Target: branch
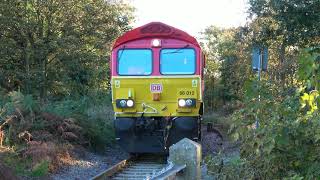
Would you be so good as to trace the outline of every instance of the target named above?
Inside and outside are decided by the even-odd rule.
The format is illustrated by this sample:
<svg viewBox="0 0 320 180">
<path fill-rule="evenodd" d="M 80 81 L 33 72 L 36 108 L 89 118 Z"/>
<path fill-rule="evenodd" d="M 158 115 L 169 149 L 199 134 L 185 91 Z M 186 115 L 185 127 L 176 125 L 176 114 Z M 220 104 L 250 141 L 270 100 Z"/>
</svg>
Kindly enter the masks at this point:
<svg viewBox="0 0 320 180">
<path fill-rule="evenodd" d="M 12 119 L 17 117 L 18 116 L 15 115 L 7 117 L 7 119 L 0 127 L 0 131 L 1 131 L 3 127 L 11 121 L 12 121 Z"/>
</svg>

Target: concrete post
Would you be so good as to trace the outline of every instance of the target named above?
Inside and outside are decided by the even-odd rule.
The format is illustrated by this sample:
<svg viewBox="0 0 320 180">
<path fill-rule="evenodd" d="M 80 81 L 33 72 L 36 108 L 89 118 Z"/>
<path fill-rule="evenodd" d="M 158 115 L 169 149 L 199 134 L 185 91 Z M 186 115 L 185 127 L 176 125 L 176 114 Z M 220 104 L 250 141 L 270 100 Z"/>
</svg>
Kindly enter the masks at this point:
<svg viewBox="0 0 320 180">
<path fill-rule="evenodd" d="M 178 180 L 200 180 L 201 178 L 201 169 L 200 165 L 201 161 L 201 145 L 187 138 L 185 138 L 173 145 L 169 148 L 169 156 L 168 160 L 172 162 L 173 164 L 177 165 L 181 165 L 186 164 L 186 168 L 181 175 L 180 177 L 180 175 L 175 178 Z"/>
</svg>

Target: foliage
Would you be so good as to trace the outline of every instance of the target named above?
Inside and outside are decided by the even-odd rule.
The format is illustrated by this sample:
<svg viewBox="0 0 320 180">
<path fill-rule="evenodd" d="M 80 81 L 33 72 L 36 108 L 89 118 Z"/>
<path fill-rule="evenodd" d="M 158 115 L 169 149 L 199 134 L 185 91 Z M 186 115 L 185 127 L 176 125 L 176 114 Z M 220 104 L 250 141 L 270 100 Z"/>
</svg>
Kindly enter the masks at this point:
<svg viewBox="0 0 320 180">
<path fill-rule="evenodd" d="M 301 80 L 303 84 L 301 90 L 301 91 L 306 90 L 303 94 L 300 99 L 300 102 L 302 106 L 307 112 L 310 116 L 311 115 L 317 110 L 320 103 L 320 97 L 319 93 L 320 85 L 319 78 L 320 80 L 320 48 L 314 48 L 316 49 L 311 49 L 303 51 L 300 56 L 300 64 L 299 62 L 300 67 L 299 71 L 298 71 L 300 79 Z"/>
<path fill-rule="evenodd" d="M 289 88 L 297 85 L 296 76 L 298 68 L 298 52 L 302 49 L 319 45 L 320 40 L 319 25 L 318 21 L 320 14 L 318 10 L 320 6 L 320 2 L 317 0 L 302 1 L 298 0 L 288 1 L 280 0 L 249 0 L 249 12 L 253 21 L 247 25 L 247 30 L 251 35 L 252 43 L 265 46 L 269 48 L 269 62 L 268 73 L 264 76 L 271 80 L 281 88 Z"/>
<path fill-rule="evenodd" d="M 43 176 L 47 174 L 49 170 L 49 162 L 45 160 L 39 163 L 39 164 L 29 171 L 30 165 L 32 161 L 30 158 L 26 158 L 24 159 L 20 157 L 17 153 L 13 152 L 9 153 L 8 153 L 4 159 L 4 163 L 11 167 L 14 167 L 16 174 L 26 176 L 35 177 L 39 177 Z"/>
<path fill-rule="evenodd" d="M 251 173 L 252 171 L 245 160 L 244 159 L 240 159 L 239 156 L 232 156 L 227 160 L 226 161 L 223 153 L 219 153 L 218 155 L 214 156 L 206 156 L 204 160 L 207 166 L 208 170 L 208 174 L 214 177 L 214 179 L 253 179 L 254 177 Z"/>
<path fill-rule="evenodd" d="M 308 50 L 301 53 L 299 72 L 304 72 L 299 77 L 302 86 L 286 92 L 281 91 L 278 87 L 271 83 L 264 81 L 260 83 L 255 81 L 247 82 L 245 101 L 246 107 L 236 112 L 233 116 L 234 125 L 232 131 L 235 139 L 241 140 L 241 157 L 247 160 L 247 164 L 253 171 L 251 172 L 255 178 L 262 179 L 268 179 L 272 178 L 279 179 L 286 177 L 290 178 L 295 177 L 303 177 L 307 179 L 314 179 L 320 176 L 320 172 L 318 168 L 320 164 L 318 153 L 320 146 L 319 142 L 320 116 L 317 106 L 319 101 L 318 88 L 318 80 L 312 81 L 313 77 L 319 76 L 319 71 L 305 71 L 306 68 L 311 69 L 318 68 L 318 63 L 319 54 Z M 259 127 L 254 126 L 257 120 L 259 123 Z M 257 98 L 260 93 L 261 99 Z M 312 86 L 312 90 L 308 89 Z"/>
<path fill-rule="evenodd" d="M 49 162 L 44 160 L 45 161 L 43 161 L 36 166 L 32 171 L 32 174 L 30 174 L 34 177 L 40 177 L 46 175 L 49 171 Z"/>
<path fill-rule="evenodd" d="M 69 152 L 75 146 L 81 145 L 96 151 L 103 151 L 108 146 L 112 145 L 115 139 L 112 122 L 112 109 L 107 95 L 98 95 L 91 97 L 83 97 L 79 99 L 66 99 L 66 100 L 51 102 L 41 107 L 38 105 L 40 100 L 35 100 L 30 96 L 26 96 L 19 92 L 12 92 L 2 98 L 7 100 L 0 108 L 4 111 L 2 116 L 4 123 L 0 121 L 1 130 L 4 131 L 6 140 L 4 145 L 14 147 L 15 151 L 6 157 L 5 164 L 15 169 L 17 174 L 27 176 L 42 176 L 55 169 L 61 165 L 59 157 Z M 9 111 L 5 110 L 8 108 L 13 109 Z"/>
<path fill-rule="evenodd" d="M 80 124 L 82 127 L 86 127 L 84 134 L 84 135 L 89 142 L 89 146 L 93 149 L 97 151 L 103 151 L 109 145 L 113 143 L 115 143 L 115 137 L 114 132 L 113 125 L 111 120 L 99 119 L 82 119 L 81 121 L 80 119 Z"/>
<path fill-rule="evenodd" d="M 289 45 L 301 46 L 310 45 L 316 45 L 319 41 L 319 24 L 320 14 L 318 10 L 320 7 L 320 2 L 317 0 L 310 0 L 306 1 L 294 0 L 287 1 L 283 0 L 250 0 L 250 7 L 249 11 L 251 15 L 255 15 L 263 19 L 261 25 L 261 30 L 256 32 L 257 39 L 270 39 L 274 39 L 277 37 L 282 36 L 284 44 Z"/>
<path fill-rule="evenodd" d="M 218 28 L 214 26 L 210 26 L 202 33 L 204 41 L 202 45 L 207 55 L 207 64 L 205 74 L 205 83 L 206 87 L 205 92 L 207 108 L 216 108 L 220 107 L 228 101 L 233 100 L 241 99 L 243 93 L 241 88 L 247 77 L 250 76 L 250 62 L 249 64 L 250 53 L 247 49 L 251 47 L 248 37 L 244 36 L 245 32 L 245 28 L 236 28 L 226 29 Z"/>
<path fill-rule="evenodd" d="M 96 95 L 92 97 L 85 96 L 78 99 L 67 99 L 49 103 L 44 106 L 40 107 L 38 101 L 29 96 L 25 96 L 20 92 L 12 92 L 7 95 L 7 99 L 9 101 L 2 106 L 0 108 L 4 111 L 1 117 L 4 121 L 8 119 L 13 118 L 8 124 L 7 128 L 5 128 L 8 145 L 10 141 L 16 142 L 18 134 L 25 131 L 30 131 L 31 133 L 43 130 L 47 131 L 55 136 L 60 133 L 78 130 L 81 128 L 81 132 L 75 132 L 75 135 L 79 135 L 83 134 L 90 147 L 96 150 L 102 150 L 113 142 L 114 138 L 112 120 L 113 115 L 112 113 L 112 109 L 108 95 L 104 94 Z M 64 131 L 58 132 L 54 127 L 63 126 Z M 78 123 L 81 127 L 76 127 Z"/>
<path fill-rule="evenodd" d="M 70 95 L 73 96 L 90 94 L 91 91 L 104 90 L 108 89 L 107 76 L 108 68 L 109 50 L 115 38 L 125 31 L 129 29 L 129 24 L 132 19 L 132 8 L 120 1 L 108 1 L 100 0 L 96 1 L 54 0 L 47 1 L 35 0 L 26 1 L 14 0 L 0 1 L 0 87 L 3 87 L 7 92 L 14 91 L 19 91 L 25 94 L 31 94 L 45 101 L 49 98 L 60 99 Z"/>
<path fill-rule="evenodd" d="M 42 117 L 43 113 L 49 113 L 51 118 L 67 119 L 73 117 L 77 120 L 77 123 L 83 126 L 81 131 L 88 142 L 89 146 L 95 149 L 102 149 L 112 142 L 113 134 L 110 117 L 110 96 L 108 92 L 109 85 L 108 78 L 108 62 L 110 55 L 110 49 L 114 40 L 121 34 L 131 28 L 129 24 L 133 19 L 133 8 L 122 1 L 101 0 L 73 1 L 56 0 L 44 1 L 38 0 L 22 1 L 18 0 L 8 1 L 0 1 L 0 114 L 0 124 L 10 116 L 16 115 L 17 111 L 21 111 L 21 115 L 27 120 L 27 124 L 19 121 L 20 125 L 14 130 L 18 133 L 28 130 L 40 131 L 51 127 L 53 123 L 49 123 Z M 7 125 L 5 129 L 7 139 L 12 139 L 12 125 Z M 103 112 L 91 111 L 95 108 L 104 108 Z M 7 145 L 12 143 L 7 141 Z"/>
<path fill-rule="evenodd" d="M 44 107 L 44 111 L 48 112 L 64 117 L 73 117 L 77 120 L 79 124 L 83 129 L 83 133 L 85 138 L 88 142 L 89 147 L 95 150 L 100 151 L 104 150 L 110 144 L 114 143 L 115 135 L 114 135 L 112 119 L 113 115 L 111 104 L 110 95 L 106 94 L 98 94 L 90 96 L 85 96 L 75 99 L 66 99 L 61 101 L 53 102 Z"/>
<path fill-rule="evenodd" d="M 207 64 L 205 76 L 205 96 L 206 110 L 211 111 L 219 108 L 231 101 L 231 103 L 237 100 L 244 101 L 244 90 L 246 81 L 254 77 L 254 75 L 251 71 L 251 52 L 253 47 L 258 45 L 268 47 L 269 52 L 267 73 L 262 72 L 262 79 L 267 79 L 273 84 L 286 91 L 298 85 L 297 73 L 300 65 L 298 61 L 299 57 L 299 51 L 304 48 L 310 46 L 318 45 L 320 41 L 319 26 L 317 19 L 319 19 L 320 14 L 317 10 L 320 5 L 318 0 L 302 1 L 250 0 L 249 3 L 249 12 L 252 21 L 242 27 L 225 29 L 212 26 L 206 28 L 202 35 L 203 42 L 202 46 L 206 53 L 207 57 Z"/>
<path fill-rule="evenodd" d="M 232 117 L 231 132 L 235 139 L 241 141 L 241 156 L 239 160 L 240 164 L 233 166 L 229 163 L 224 166 L 219 165 L 221 160 L 225 161 L 223 157 L 217 157 L 209 158 L 210 169 L 218 178 L 259 179 L 315 179 L 320 177 L 318 168 L 320 161 L 316 152 L 319 150 L 318 136 L 319 132 L 319 74 L 319 46 L 320 38 L 318 21 L 320 14 L 317 10 L 320 6 L 319 1 L 315 0 L 305 1 L 249 0 L 249 10 L 252 20 L 246 26 L 238 28 L 222 29 L 210 26 L 204 33 L 206 41 L 204 46 L 207 50 L 209 61 L 214 60 L 218 66 L 218 68 L 208 66 L 205 96 L 208 105 L 215 104 L 209 101 L 218 101 L 222 99 L 223 104 L 235 104 L 236 100 L 242 101 L 241 109 L 236 110 Z M 269 53 L 268 71 L 262 73 L 261 82 L 256 81 L 257 77 L 250 72 L 251 50 L 256 45 L 268 47 Z M 308 47 L 316 47 L 304 49 Z"/>
<path fill-rule="evenodd" d="M 5 158 L 4 159 L 4 163 L 12 167 L 12 166 L 15 167 L 15 170 L 17 174 L 23 175 L 27 175 L 29 173 L 26 170 L 29 164 L 31 164 L 31 159 L 25 159 L 21 161 L 18 155 L 18 154 L 14 153 L 7 154 Z"/>
</svg>

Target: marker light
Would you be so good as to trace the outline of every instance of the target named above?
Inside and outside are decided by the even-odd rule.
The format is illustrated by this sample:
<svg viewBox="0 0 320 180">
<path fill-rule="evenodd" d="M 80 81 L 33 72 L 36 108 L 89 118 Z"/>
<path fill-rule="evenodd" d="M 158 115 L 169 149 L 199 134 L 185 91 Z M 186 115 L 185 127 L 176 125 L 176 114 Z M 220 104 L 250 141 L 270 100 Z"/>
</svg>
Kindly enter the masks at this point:
<svg viewBox="0 0 320 180">
<path fill-rule="evenodd" d="M 134 103 L 133 100 L 129 99 L 127 102 L 127 106 L 129 107 L 133 107 Z"/>
<path fill-rule="evenodd" d="M 155 47 L 160 47 L 161 45 L 161 40 L 159 39 L 153 39 L 152 42 L 152 46 Z"/>
<path fill-rule="evenodd" d="M 186 105 L 186 101 L 184 99 L 180 99 L 178 102 L 178 104 L 180 107 L 184 107 Z"/>
<path fill-rule="evenodd" d="M 126 100 L 122 100 L 119 102 L 121 107 L 125 107 L 127 103 Z"/>
<path fill-rule="evenodd" d="M 186 102 L 186 106 L 192 106 L 193 102 L 191 99 L 187 99 Z"/>
</svg>

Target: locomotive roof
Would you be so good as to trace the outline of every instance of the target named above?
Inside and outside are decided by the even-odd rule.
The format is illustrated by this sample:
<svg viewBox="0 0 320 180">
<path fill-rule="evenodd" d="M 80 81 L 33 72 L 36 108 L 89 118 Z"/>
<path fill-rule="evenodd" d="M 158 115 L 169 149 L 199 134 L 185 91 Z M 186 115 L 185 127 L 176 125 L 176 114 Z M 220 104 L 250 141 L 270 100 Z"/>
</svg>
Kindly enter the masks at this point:
<svg viewBox="0 0 320 180">
<path fill-rule="evenodd" d="M 146 38 L 169 38 L 181 40 L 186 41 L 198 47 L 200 47 L 196 39 L 187 33 L 181 30 L 163 23 L 159 22 L 152 22 L 134 29 L 127 32 L 117 39 L 113 47 L 114 48 L 115 48 L 124 43 L 135 40 Z"/>
</svg>

